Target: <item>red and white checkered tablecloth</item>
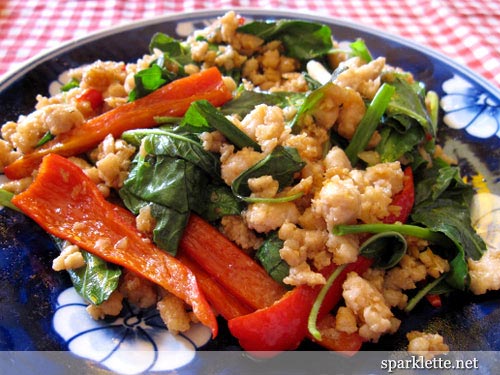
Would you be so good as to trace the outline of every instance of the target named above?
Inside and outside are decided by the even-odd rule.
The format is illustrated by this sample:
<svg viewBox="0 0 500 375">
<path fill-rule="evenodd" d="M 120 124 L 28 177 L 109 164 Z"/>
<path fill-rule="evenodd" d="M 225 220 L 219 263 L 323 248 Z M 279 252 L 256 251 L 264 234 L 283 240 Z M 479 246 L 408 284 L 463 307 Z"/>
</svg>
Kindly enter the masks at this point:
<svg viewBox="0 0 500 375">
<path fill-rule="evenodd" d="M 476 72 L 500 88 L 500 0 L 273 0 L 68 0 L 0 0 L 0 75 L 17 67 L 21 63 L 44 51 L 58 46 L 62 43 L 97 31 L 137 20 L 155 17 L 171 13 L 208 9 L 243 7 L 297 10 L 320 15 L 326 15 L 389 32 L 434 49 Z"/>
</svg>

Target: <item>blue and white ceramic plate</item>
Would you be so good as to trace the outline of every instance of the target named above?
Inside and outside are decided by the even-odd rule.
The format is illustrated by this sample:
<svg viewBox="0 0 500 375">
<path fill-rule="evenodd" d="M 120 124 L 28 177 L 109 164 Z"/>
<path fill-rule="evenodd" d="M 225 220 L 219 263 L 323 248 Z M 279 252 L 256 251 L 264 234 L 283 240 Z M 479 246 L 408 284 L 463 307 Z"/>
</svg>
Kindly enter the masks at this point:
<svg viewBox="0 0 500 375">
<path fill-rule="evenodd" d="M 22 215 L 5 208 L 0 210 L 0 352 L 0 369 L 5 373 L 56 373 L 114 373 L 136 374 L 145 372 L 187 374 L 204 373 L 246 373 L 241 366 L 249 366 L 248 373 L 263 373 L 268 364 L 253 361 L 240 353 L 237 342 L 229 336 L 222 321 L 218 339 L 211 341 L 208 330 L 199 326 L 180 336 L 169 335 L 154 312 L 125 309 L 119 318 L 96 322 L 87 316 L 83 301 L 77 296 L 65 274 L 52 271 L 51 264 L 57 252 L 47 235 L 31 221 Z M 397 37 L 346 22 L 318 16 L 278 11 L 238 9 L 246 19 L 298 18 L 323 22 L 332 28 L 334 37 L 339 41 L 363 38 L 374 56 L 385 56 L 391 65 L 403 67 L 441 96 L 441 115 L 445 125 L 438 136 L 446 151 L 458 159 L 465 175 L 480 181 L 474 212 L 475 223 L 490 246 L 499 249 L 500 171 L 500 90 L 477 75 L 434 51 Z M 33 59 L 0 81 L 0 124 L 33 111 L 36 94 L 49 95 L 51 88 L 61 80 L 61 74 L 71 68 L 98 60 L 133 61 L 147 52 L 151 37 L 157 30 L 182 39 L 193 30 L 207 25 L 225 12 L 220 10 L 171 15 L 135 23 L 95 34 L 67 44 Z M 500 351 L 500 333 L 496 328 L 500 323 L 500 293 L 496 292 L 481 297 L 469 296 L 456 301 L 451 300 L 438 309 L 421 304 L 413 315 L 405 319 L 399 332 L 367 347 L 367 349 L 389 351 L 402 349 L 406 346 L 405 333 L 413 329 L 439 331 L 454 351 Z M 283 360 L 273 373 L 311 373 L 312 361 L 293 362 L 293 368 L 283 369 Z M 348 359 L 338 356 L 330 358 L 336 369 Z M 315 351 L 320 349 L 306 342 L 300 351 Z M 234 356 L 205 355 L 214 351 L 230 353 Z"/>
</svg>

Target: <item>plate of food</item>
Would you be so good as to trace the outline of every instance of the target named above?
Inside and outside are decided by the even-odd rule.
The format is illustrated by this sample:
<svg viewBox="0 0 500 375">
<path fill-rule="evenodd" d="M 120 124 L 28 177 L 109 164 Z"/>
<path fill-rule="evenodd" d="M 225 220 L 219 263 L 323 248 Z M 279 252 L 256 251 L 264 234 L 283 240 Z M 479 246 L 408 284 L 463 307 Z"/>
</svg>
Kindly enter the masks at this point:
<svg viewBox="0 0 500 375">
<path fill-rule="evenodd" d="M 340 20 L 294 12 L 239 9 L 174 14 L 106 30 L 66 44 L 29 61 L 0 82 L 1 251 L 0 348 L 5 369 L 23 372 L 46 366 L 55 374 L 78 368 L 84 373 L 312 373 L 335 369 L 369 368 L 374 364 L 360 359 L 367 353 L 377 353 L 378 369 L 390 352 L 432 360 L 460 352 L 500 351 L 500 338 L 494 327 L 500 322 L 499 235 L 500 90 L 481 77 L 432 50 L 393 35 Z"/>
</svg>

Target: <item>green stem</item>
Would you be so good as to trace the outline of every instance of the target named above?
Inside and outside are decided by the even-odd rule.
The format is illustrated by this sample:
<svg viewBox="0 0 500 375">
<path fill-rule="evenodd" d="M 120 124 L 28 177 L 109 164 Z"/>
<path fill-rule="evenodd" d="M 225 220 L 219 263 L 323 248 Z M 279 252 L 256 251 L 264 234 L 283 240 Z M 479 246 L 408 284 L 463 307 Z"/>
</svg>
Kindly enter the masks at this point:
<svg viewBox="0 0 500 375">
<path fill-rule="evenodd" d="M 380 123 L 380 120 L 386 109 L 395 91 L 394 87 L 386 83 L 384 83 L 379 89 L 368 107 L 364 116 L 360 122 L 356 130 L 354 135 L 345 151 L 345 152 L 353 166 L 358 162 L 358 154 L 365 149 L 370 139 Z"/>
<path fill-rule="evenodd" d="M 11 200 L 14 195 L 13 193 L 3 189 L 0 189 L 0 206 L 3 206 L 19 212 L 22 212 L 19 208 L 12 203 Z"/>
<path fill-rule="evenodd" d="M 320 308 L 325 298 L 327 293 L 333 284 L 336 279 L 345 268 L 347 265 L 347 263 L 336 268 L 334 272 L 330 275 L 325 284 L 320 291 L 311 309 L 310 314 L 308 320 L 308 328 L 309 332 L 313 337 L 319 341 L 321 340 L 321 334 L 317 328 L 317 319 Z"/>
<path fill-rule="evenodd" d="M 440 277 L 429 283 L 426 286 L 419 290 L 419 291 L 408 303 L 404 310 L 405 312 L 409 313 L 417 305 L 419 301 L 423 298 L 438 284 L 443 280 L 446 275 L 447 274 L 442 274 Z"/>
<path fill-rule="evenodd" d="M 364 233 L 382 233 L 390 231 L 398 232 L 403 235 L 407 235 L 427 240 L 433 243 L 448 243 L 448 238 L 442 233 L 432 231 L 429 229 L 414 225 L 404 224 L 361 224 L 359 225 L 339 225 L 334 227 L 332 231 L 334 235 L 340 235 Z"/>
</svg>

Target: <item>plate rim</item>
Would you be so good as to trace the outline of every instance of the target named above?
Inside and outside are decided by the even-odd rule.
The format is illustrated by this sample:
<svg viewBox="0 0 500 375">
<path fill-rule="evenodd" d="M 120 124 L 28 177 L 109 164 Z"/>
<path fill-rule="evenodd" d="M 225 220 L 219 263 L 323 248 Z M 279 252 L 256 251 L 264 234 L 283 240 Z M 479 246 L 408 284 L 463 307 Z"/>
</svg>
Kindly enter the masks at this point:
<svg viewBox="0 0 500 375">
<path fill-rule="evenodd" d="M 449 66 L 479 84 L 500 101 L 500 88 L 480 74 L 469 67 L 455 61 L 444 53 L 426 45 L 414 41 L 409 38 L 385 31 L 379 28 L 370 25 L 358 24 L 351 20 L 328 15 L 326 16 L 316 14 L 310 10 L 284 8 L 269 10 L 253 7 L 238 7 L 211 9 L 203 9 L 181 12 L 171 12 L 166 14 L 129 21 L 117 26 L 110 26 L 92 33 L 65 41 L 59 45 L 39 52 L 23 62 L 19 66 L 4 73 L 0 78 L 0 93 L 17 80 L 37 66 L 59 55 L 80 45 L 100 39 L 107 36 L 134 29 L 154 25 L 163 22 L 173 22 L 188 18 L 204 18 L 221 16 L 229 11 L 246 12 L 261 16 L 278 17 L 284 18 L 288 16 L 298 18 L 302 16 L 310 20 L 333 24 L 337 26 L 350 28 L 362 31 L 371 35 L 396 42 L 406 47 L 417 51 L 425 55 L 433 57 L 441 63 Z"/>
</svg>

